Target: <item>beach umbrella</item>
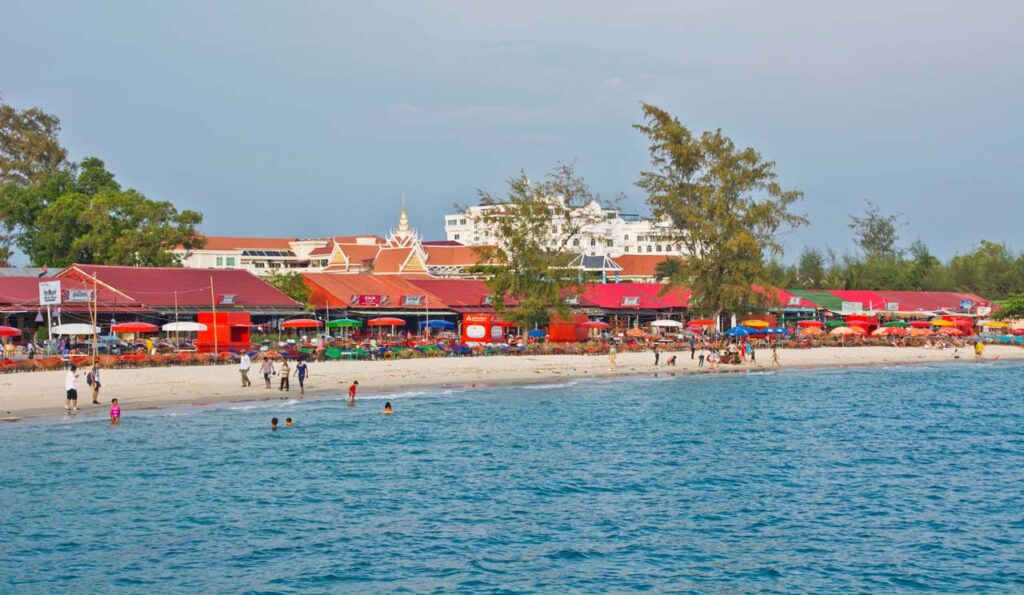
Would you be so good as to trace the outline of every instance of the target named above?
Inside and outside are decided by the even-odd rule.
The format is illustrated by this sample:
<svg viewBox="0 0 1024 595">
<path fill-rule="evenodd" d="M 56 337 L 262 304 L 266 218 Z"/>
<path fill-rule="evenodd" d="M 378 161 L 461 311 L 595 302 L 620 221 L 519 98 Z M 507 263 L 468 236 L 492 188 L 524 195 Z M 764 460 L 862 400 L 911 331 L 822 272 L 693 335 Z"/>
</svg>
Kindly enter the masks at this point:
<svg viewBox="0 0 1024 595">
<path fill-rule="evenodd" d="M 99 332 L 98 327 L 82 323 L 68 323 L 70 324 L 57 325 L 50 328 L 50 333 L 54 335 L 64 335 L 73 336 L 98 334 Z"/>
<path fill-rule="evenodd" d="M 360 321 L 351 319 L 344 318 L 342 319 L 337 319 L 329 321 L 324 325 L 328 328 L 357 328 L 362 326 L 362 323 Z"/>
<path fill-rule="evenodd" d="M 0 336 L 6 336 L 8 337 L 19 336 L 23 333 L 19 329 L 12 327 L 4 326 L 0 326 Z"/>
<path fill-rule="evenodd" d="M 912 328 L 923 329 L 927 329 L 931 327 L 931 323 L 927 321 L 916 320 L 911 322 L 907 325 Z"/>
<path fill-rule="evenodd" d="M 948 328 L 943 328 L 938 331 L 939 335 L 940 334 L 951 336 L 963 336 L 964 332 L 956 328 L 952 328 L 946 327 Z"/>
<path fill-rule="evenodd" d="M 1005 322 L 997 321 L 982 321 L 981 326 L 989 328 L 1009 328 L 1009 324 Z"/>
<path fill-rule="evenodd" d="M 160 328 L 157 325 L 143 322 L 127 322 L 115 324 L 111 327 L 111 332 L 116 333 L 148 333 L 159 332 Z"/>
<path fill-rule="evenodd" d="M 813 328 L 811 327 L 818 328 L 824 326 L 823 322 L 816 320 L 802 320 L 797 322 L 797 326 L 804 328 Z"/>
<path fill-rule="evenodd" d="M 857 334 L 863 334 L 865 333 L 864 329 L 857 327 L 842 326 L 840 327 L 833 328 L 830 332 L 831 335 L 840 336 L 845 336 Z"/>
<path fill-rule="evenodd" d="M 912 328 L 909 332 L 909 336 L 914 337 L 931 336 L 935 334 L 934 332 L 929 329 L 925 328 Z"/>
<path fill-rule="evenodd" d="M 689 321 L 688 325 L 693 326 L 706 327 L 715 325 L 715 321 L 707 319 L 696 319 Z"/>
<path fill-rule="evenodd" d="M 1012 331 L 1011 330 L 1011 334 L 1018 336 L 1024 335 L 1024 328 L 1020 329 L 1016 329 Z"/>
<path fill-rule="evenodd" d="M 943 319 L 933 319 L 929 322 L 932 326 L 943 327 L 949 327 L 955 324 L 951 321 Z"/>
<path fill-rule="evenodd" d="M 528 330 L 528 334 L 530 337 L 541 338 L 546 337 L 546 332 L 538 329 Z"/>
<path fill-rule="evenodd" d="M 668 328 L 681 328 L 683 325 L 683 323 L 678 321 L 667 319 L 661 319 L 653 321 L 649 324 L 653 327 Z M 692 323 L 691 321 L 691 326 L 697 326 Z"/>
<path fill-rule="evenodd" d="M 817 327 L 807 327 L 800 329 L 801 336 L 816 336 L 824 334 L 824 332 L 821 328 Z"/>
<path fill-rule="evenodd" d="M 587 321 L 577 325 L 582 328 L 605 329 L 611 328 L 609 323 L 598 321 Z"/>
<path fill-rule="evenodd" d="M 845 327 L 847 326 L 845 321 L 834 320 L 830 320 L 825 323 L 826 328 L 834 328 Z"/>
<path fill-rule="evenodd" d="M 161 330 L 171 332 L 196 332 L 205 331 L 209 328 L 205 324 L 194 322 L 173 322 L 165 324 L 161 327 Z"/>
<path fill-rule="evenodd" d="M 736 337 L 743 336 L 747 336 L 755 333 L 756 331 L 752 328 L 740 325 L 727 330 L 724 334 L 728 336 L 732 336 Z"/>
<path fill-rule="evenodd" d="M 323 324 L 319 321 L 314 319 L 292 319 L 282 323 L 281 327 L 285 329 L 295 329 L 318 328 Z"/>
<path fill-rule="evenodd" d="M 637 328 L 631 328 L 626 333 L 627 336 L 637 338 L 645 337 L 647 333 Z"/>
<path fill-rule="evenodd" d="M 740 322 L 741 326 L 744 326 L 755 329 L 762 329 L 770 327 L 770 323 L 766 321 L 755 319 L 750 319 Z"/>
<path fill-rule="evenodd" d="M 378 318 L 370 319 L 367 323 L 368 326 L 404 326 L 406 322 L 402 319 L 393 317 L 382 317 Z"/>
<path fill-rule="evenodd" d="M 789 331 L 784 328 L 778 327 L 770 327 L 763 330 L 767 334 L 775 334 L 780 335 L 785 334 L 789 334 Z"/>
<path fill-rule="evenodd" d="M 900 321 L 890 321 L 883 324 L 884 327 L 897 328 L 905 328 L 909 324 L 904 321 Z"/>
<path fill-rule="evenodd" d="M 418 325 L 423 328 L 438 329 L 452 329 L 456 327 L 456 324 L 452 322 L 438 319 L 439 320 L 421 321 Z"/>
</svg>

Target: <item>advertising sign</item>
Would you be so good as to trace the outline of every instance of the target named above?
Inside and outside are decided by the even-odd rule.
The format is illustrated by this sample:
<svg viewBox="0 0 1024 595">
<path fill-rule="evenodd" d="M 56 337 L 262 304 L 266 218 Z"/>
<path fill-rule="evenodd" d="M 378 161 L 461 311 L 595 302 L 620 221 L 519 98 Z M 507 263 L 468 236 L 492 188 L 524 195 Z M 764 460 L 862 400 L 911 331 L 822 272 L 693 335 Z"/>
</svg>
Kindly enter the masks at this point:
<svg viewBox="0 0 1024 595">
<path fill-rule="evenodd" d="M 425 296 L 421 295 L 406 295 L 401 297 L 400 305 L 405 306 L 422 306 L 425 302 Z"/>
<path fill-rule="evenodd" d="M 802 298 L 798 296 L 790 296 L 788 299 L 788 306 L 800 306 L 802 301 Z"/>
<path fill-rule="evenodd" d="M 960 301 L 959 309 L 967 311 L 974 307 L 974 301 L 967 299 L 965 299 Z"/>
<path fill-rule="evenodd" d="M 991 314 L 992 310 L 991 306 L 977 306 L 976 313 L 980 316 L 988 316 Z"/>
<path fill-rule="evenodd" d="M 48 306 L 61 304 L 61 285 L 60 281 L 51 281 L 47 282 L 39 282 L 39 301 L 40 305 Z"/>
<path fill-rule="evenodd" d="M 885 307 L 886 311 L 893 312 L 898 312 L 899 310 L 899 303 L 894 302 L 890 302 L 885 304 Z"/>
<path fill-rule="evenodd" d="M 640 296 L 626 296 L 622 298 L 621 303 L 622 306 L 627 306 L 638 307 L 640 304 Z"/>
<path fill-rule="evenodd" d="M 86 290 L 76 289 L 74 290 L 67 290 L 62 292 L 62 301 L 67 302 L 77 303 L 90 302 L 93 300 L 93 290 Z"/>
<path fill-rule="evenodd" d="M 845 314 L 850 313 L 863 312 L 863 302 L 851 302 L 843 301 L 841 304 L 841 312 Z"/>
<path fill-rule="evenodd" d="M 388 296 L 384 295 L 367 295 L 355 294 L 351 296 L 350 305 L 355 306 L 381 306 L 386 304 L 388 300 Z"/>
</svg>

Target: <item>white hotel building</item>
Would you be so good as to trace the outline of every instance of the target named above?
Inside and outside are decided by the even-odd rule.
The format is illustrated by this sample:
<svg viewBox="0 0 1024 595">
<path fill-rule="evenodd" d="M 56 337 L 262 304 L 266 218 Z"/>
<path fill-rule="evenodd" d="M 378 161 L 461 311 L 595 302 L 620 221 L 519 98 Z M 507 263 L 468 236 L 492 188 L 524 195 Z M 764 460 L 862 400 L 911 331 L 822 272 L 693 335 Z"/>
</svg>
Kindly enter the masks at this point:
<svg viewBox="0 0 1024 595">
<path fill-rule="evenodd" d="M 623 213 L 616 209 L 603 208 L 595 201 L 575 210 L 581 220 L 590 221 L 583 228 L 579 238 L 573 239 L 570 246 L 571 250 L 585 256 L 619 257 L 625 255 L 660 255 L 683 256 L 682 246 L 668 241 L 665 237 L 671 228 L 667 223 Z M 445 229 L 447 240 L 470 246 L 495 244 L 496 239 L 488 228 L 484 215 L 491 206 L 471 206 L 463 213 L 445 215 Z M 564 236 L 553 221 L 551 228 L 552 245 L 557 245 Z"/>
</svg>

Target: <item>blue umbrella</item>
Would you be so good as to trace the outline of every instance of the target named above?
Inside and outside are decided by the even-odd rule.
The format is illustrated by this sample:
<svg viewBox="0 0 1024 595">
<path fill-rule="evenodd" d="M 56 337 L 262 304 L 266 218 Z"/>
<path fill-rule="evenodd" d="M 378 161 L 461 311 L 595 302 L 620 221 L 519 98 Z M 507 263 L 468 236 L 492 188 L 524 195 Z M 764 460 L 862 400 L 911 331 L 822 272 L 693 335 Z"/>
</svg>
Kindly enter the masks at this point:
<svg viewBox="0 0 1024 595">
<path fill-rule="evenodd" d="M 756 331 L 750 327 L 742 326 L 737 326 L 725 331 L 724 334 L 728 336 L 747 336 L 755 333 Z"/>
<path fill-rule="evenodd" d="M 438 319 L 439 320 L 435 320 L 425 321 L 420 322 L 420 326 L 425 328 L 438 329 L 452 329 L 456 327 L 456 324 L 452 322 Z"/>
<path fill-rule="evenodd" d="M 546 336 L 546 332 L 542 330 L 536 329 L 532 330 L 528 330 L 528 335 L 531 337 L 541 338 Z"/>
<path fill-rule="evenodd" d="M 763 332 L 769 334 L 789 334 L 789 331 L 784 328 L 778 327 L 765 328 Z"/>
</svg>

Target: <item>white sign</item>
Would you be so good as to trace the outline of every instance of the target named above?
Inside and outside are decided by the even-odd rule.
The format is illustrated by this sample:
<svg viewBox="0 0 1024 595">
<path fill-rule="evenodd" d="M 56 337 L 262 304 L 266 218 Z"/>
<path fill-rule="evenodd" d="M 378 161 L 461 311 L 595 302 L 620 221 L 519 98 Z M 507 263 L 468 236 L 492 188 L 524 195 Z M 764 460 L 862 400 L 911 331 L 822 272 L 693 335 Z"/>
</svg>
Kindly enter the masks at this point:
<svg viewBox="0 0 1024 595">
<path fill-rule="evenodd" d="M 979 306 L 975 309 L 978 316 L 988 316 L 991 314 L 992 308 L 989 306 Z"/>
<path fill-rule="evenodd" d="M 800 306 L 802 301 L 802 298 L 798 296 L 792 296 L 788 298 L 788 305 L 791 306 Z"/>
<path fill-rule="evenodd" d="M 75 289 L 73 290 L 68 290 L 63 297 L 63 302 L 75 302 L 80 303 L 93 301 L 93 290 L 87 290 Z"/>
<path fill-rule="evenodd" d="M 405 306 L 420 306 L 424 305 L 425 301 L 425 296 L 421 295 L 406 295 L 401 297 L 400 305 Z"/>
<path fill-rule="evenodd" d="M 845 314 L 846 313 L 854 313 L 863 311 L 863 302 L 851 302 L 843 301 L 841 304 L 841 312 Z"/>
<path fill-rule="evenodd" d="M 44 306 L 57 305 L 61 304 L 61 285 L 60 281 L 51 281 L 47 282 L 39 282 L 39 303 Z"/>
<path fill-rule="evenodd" d="M 624 296 L 621 300 L 621 305 L 626 306 L 639 307 L 640 303 L 640 296 Z"/>
<path fill-rule="evenodd" d="M 894 302 L 890 302 L 885 304 L 885 309 L 890 312 L 898 312 L 899 310 L 899 303 Z"/>
</svg>

